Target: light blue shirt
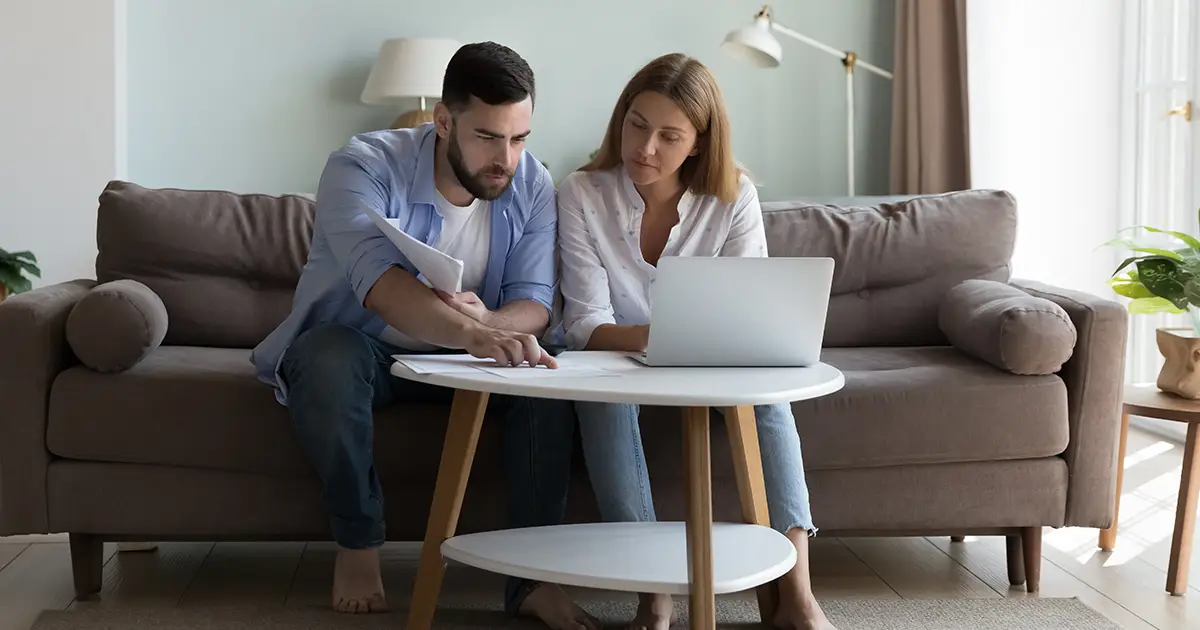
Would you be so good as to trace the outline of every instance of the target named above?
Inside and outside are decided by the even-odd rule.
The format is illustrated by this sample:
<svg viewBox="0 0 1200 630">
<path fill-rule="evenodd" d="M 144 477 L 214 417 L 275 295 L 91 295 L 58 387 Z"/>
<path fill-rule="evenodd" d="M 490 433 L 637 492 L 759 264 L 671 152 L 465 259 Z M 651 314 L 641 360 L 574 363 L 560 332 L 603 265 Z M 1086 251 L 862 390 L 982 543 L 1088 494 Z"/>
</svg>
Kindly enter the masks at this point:
<svg viewBox="0 0 1200 630">
<path fill-rule="evenodd" d="M 303 332 L 320 324 L 335 323 L 351 326 L 377 338 L 387 325 L 382 319 L 363 305 L 368 292 L 381 275 L 394 265 L 416 275 L 416 269 L 364 212 L 374 211 L 398 220 L 402 231 L 432 246 L 440 234 L 443 220 L 435 205 L 436 191 L 434 177 L 436 132 L 433 123 L 410 129 L 377 131 L 355 136 L 346 146 L 332 153 L 320 178 L 310 254 L 297 286 L 290 315 L 254 349 L 251 357 L 259 379 L 277 388 L 277 399 L 286 405 L 286 391 L 277 375 L 280 360 L 291 343 Z M 532 300 L 552 311 L 557 281 L 557 204 L 552 178 L 546 168 L 528 152 L 523 152 L 510 186 L 491 205 L 490 251 L 478 296 L 491 311 L 516 300 Z"/>
</svg>

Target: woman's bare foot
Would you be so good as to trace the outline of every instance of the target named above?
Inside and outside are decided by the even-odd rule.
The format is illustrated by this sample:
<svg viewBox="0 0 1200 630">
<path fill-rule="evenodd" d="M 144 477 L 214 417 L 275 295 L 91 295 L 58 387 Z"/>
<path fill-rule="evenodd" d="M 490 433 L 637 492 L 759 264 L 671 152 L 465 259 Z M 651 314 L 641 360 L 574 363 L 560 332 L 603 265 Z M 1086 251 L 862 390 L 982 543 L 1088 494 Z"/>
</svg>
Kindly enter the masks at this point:
<svg viewBox="0 0 1200 630">
<path fill-rule="evenodd" d="M 781 603 L 772 620 L 772 626 L 778 630 L 838 630 L 828 620 L 814 597 L 810 594 L 800 601 Z"/>
<path fill-rule="evenodd" d="M 349 549 L 339 548 L 335 563 L 332 603 L 334 610 L 344 613 L 360 614 L 386 612 L 388 608 L 384 594 L 381 575 L 379 549 Z"/>
<path fill-rule="evenodd" d="M 639 594 L 639 605 L 636 617 L 629 627 L 630 630 L 668 630 L 677 620 L 673 600 L 670 595 L 662 594 Z"/>
<path fill-rule="evenodd" d="M 576 604 L 562 588 L 555 584 L 543 583 L 538 585 L 524 598 L 519 609 L 520 615 L 539 619 L 552 630 L 599 630 L 599 624 L 585 611 Z"/>
<path fill-rule="evenodd" d="M 795 528 L 786 532 L 786 536 L 791 540 L 797 552 L 797 561 L 793 569 L 778 580 L 779 603 L 771 624 L 778 630 L 837 630 L 828 620 L 812 592 L 809 565 L 809 532 L 800 528 Z"/>
</svg>

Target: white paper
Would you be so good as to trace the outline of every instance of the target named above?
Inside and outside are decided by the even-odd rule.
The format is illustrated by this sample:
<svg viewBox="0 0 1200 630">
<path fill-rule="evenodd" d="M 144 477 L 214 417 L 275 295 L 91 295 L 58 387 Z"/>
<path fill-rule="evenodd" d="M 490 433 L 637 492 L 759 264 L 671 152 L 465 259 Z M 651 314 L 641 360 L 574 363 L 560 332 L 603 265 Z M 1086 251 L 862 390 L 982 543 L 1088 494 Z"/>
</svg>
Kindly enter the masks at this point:
<svg viewBox="0 0 1200 630">
<path fill-rule="evenodd" d="M 552 369 L 542 366 L 532 368 L 527 365 L 515 367 L 479 367 L 480 371 L 510 379 L 543 379 L 589 377 L 602 376 L 613 376 L 619 373 L 594 366 L 583 366 L 565 365 L 560 363 L 556 369 Z"/>
<path fill-rule="evenodd" d="M 417 374 L 475 373 L 481 365 L 494 364 L 494 361 L 481 359 L 465 354 L 423 355 L 393 355 L 395 360 Z"/>
<path fill-rule="evenodd" d="M 560 362 L 556 369 L 551 369 L 544 366 L 531 367 L 526 364 L 519 366 L 499 366 L 493 359 L 475 357 L 468 354 L 431 354 L 409 355 L 398 354 L 392 356 L 396 361 L 419 375 L 458 373 L 485 373 L 511 379 L 584 377 L 617 375 L 621 372 L 590 365 L 578 365 Z"/>
<path fill-rule="evenodd" d="M 398 220 L 384 217 L 379 213 L 368 208 L 364 211 L 417 269 L 427 285 L 447 293 L 454 294 L 462 291 L 463 262 L 439 251 L 412 237 L 400 229 Z"/>
</svg>

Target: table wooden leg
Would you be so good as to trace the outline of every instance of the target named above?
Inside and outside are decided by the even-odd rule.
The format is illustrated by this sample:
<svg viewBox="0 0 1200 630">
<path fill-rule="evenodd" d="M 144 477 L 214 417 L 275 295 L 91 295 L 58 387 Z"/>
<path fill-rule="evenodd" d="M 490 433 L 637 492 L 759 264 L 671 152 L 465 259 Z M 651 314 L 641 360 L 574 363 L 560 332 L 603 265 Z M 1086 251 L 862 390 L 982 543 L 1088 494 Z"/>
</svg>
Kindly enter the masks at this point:
<svg viewBox="0 0 1200 630">
<path fill-rule="evenodd" d="M 1126 451 L 1129 417 L 1129 413 L 1122 413 L 1116 475 L 1116 490 L 1114 502 L 1113 524 L 1108 528 L 1100 531 L 1098 545 L 1102 551 L 1112 551 L 1115 547 L 1118 529 L 1118 522 L 1123 480 L 1124 462 Z"/>
<path fill-rule="evenodd" d="M 727 408 L 723 411 L 732 452 L 732 458 L 743 520 L 748 523 L 769 527 L 770 522 L 754 408 L 749 406 Z M 778 603 L 777 587 L 773 582 L 759 587 L 756 591 L 761 620 L 765 623 L 770 623 L 774 616 Z"/>
<path fill-rule="evenodd" d="M 686 477 L 685 492 L 687 508 L 686 535 L 688 547 L 688 566 L 690 602 L 689 610 L 690 628 L 697 630 L 715 630 L 715 606 L 713 557 L 712 548 L 712 507 L 709 414 L 707 406 L 683 409 Z"/>
<path fill-rule="evenodd" d="M 433 499 L 431 506 L 407 623 L 406 630 L 428 630 L 432 624 L 444 574 L 444 561 L 440 550 L 443 542 L 455 533 L 489 397 L 487 393 L 459 390 L 455 394 L 446 431 Z"/>
<path fill-rule="evenodd" d="M 1166 590 L 1173 595 L 1181 595 L 1187 591 L 1189 567 L 1192 550 L 1193 533 L 1196 526 L 1197 499 L 1200 492 L 1200 463 L 1196 460 L 1200 448 L 1200 424 L 1189 422 L 1185 446 L 1180 488 L 1178 497 L 1175 523 L 1169 562 Z"/>
</svg>

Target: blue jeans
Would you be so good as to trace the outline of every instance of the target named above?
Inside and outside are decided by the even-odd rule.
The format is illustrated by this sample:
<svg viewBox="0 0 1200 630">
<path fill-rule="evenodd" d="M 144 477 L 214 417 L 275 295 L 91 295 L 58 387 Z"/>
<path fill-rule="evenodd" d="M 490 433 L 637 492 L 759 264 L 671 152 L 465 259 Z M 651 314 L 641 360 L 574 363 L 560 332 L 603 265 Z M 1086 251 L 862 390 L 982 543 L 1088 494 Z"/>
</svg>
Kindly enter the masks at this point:
<svg viewBox="0 0 1200 630">
<path fill-rule="evenodd" d="M 450 402 L 454 391 L 391 376 L 392 355 L 406 352 L 352 328 L 339 325 L 321 325 L 303 333 L 294 341 L 281 360 L 280 375 L 288 389 L 290 416 L 300 447 L 323 483 L 323 498 L 334 540 L 345 549 L 361 549 L 381 546 L 386 539 L 382 491 L 374 465 L 373 440 L 373 410 L 398 402 Z M 504 455 L 508 502 L 508 528 L 559 524 L 565 518 L 571 451 L 559 446 L 572 443 L 574 426 L 568 403 L 521 398 L 493 398 L 505 408 Z M 506 607 L 514 613 L 529 586 L 524 580 L 512 578 L 506 589 Z"/>
<path fill-rule="evenodd" d="M 648 472 L 639 427 L 639 406 L 628 404 L 577 402 L 575 405 L 587 468 L 602 519 L 608 522 L 656 521 Z M 811 534 L 816 531 L 812 520 L 799 437 L 789 404 L 755 406 L 755 412 L 771 528 L 784 533 L 794 528 L 801 528 Z"/>
</svg>

